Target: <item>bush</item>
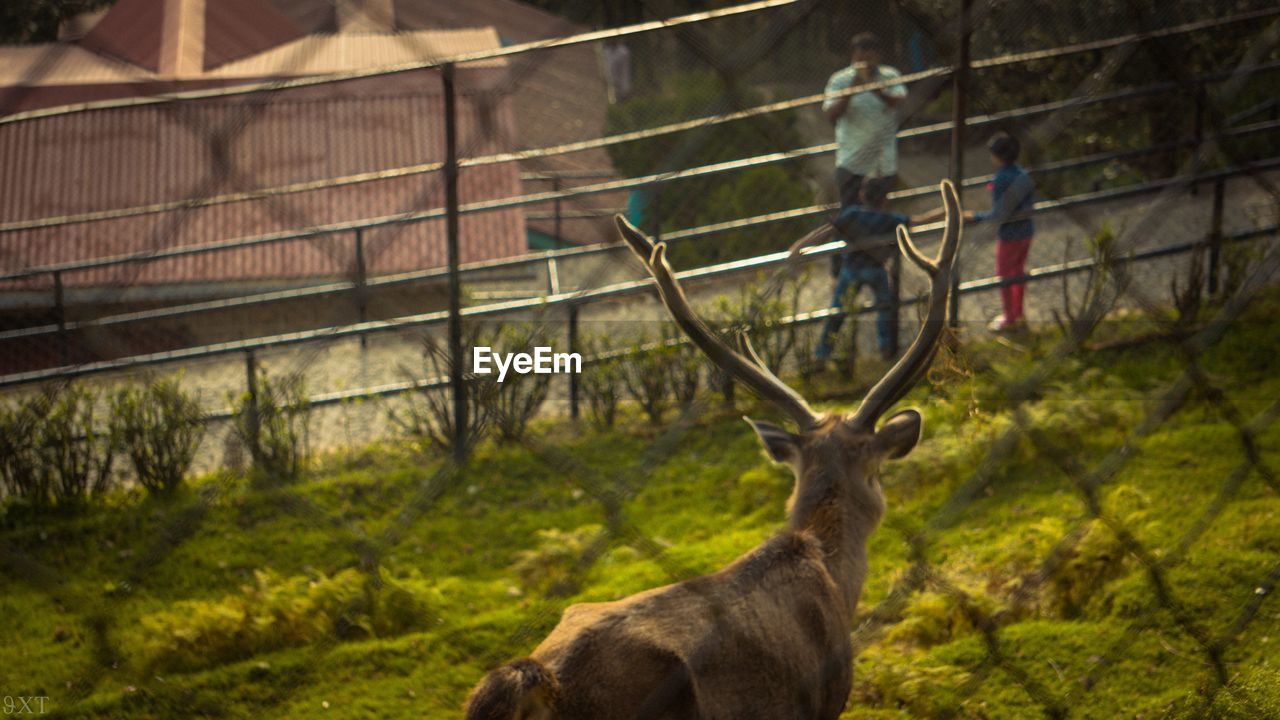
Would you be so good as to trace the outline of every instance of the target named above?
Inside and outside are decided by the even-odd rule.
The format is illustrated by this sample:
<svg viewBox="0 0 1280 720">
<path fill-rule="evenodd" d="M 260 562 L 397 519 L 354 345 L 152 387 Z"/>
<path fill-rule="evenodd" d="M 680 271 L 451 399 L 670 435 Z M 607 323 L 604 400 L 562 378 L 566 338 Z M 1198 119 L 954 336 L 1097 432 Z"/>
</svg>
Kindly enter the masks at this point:
<svg viewBox="0 0 1280 720">
<path fill-rule="evenodd" d="M 624 358 L 615 353 L 608 355 L 608 346 L 602 335 L 585 338 L 583 342 L 584 356 L 597 359 L 586 362 L 578 379 L 580 393 L 584 397 L 590 417 L 597 426 L 610 429 L 615 423 L 618 404 L 622 397 L 624 385 Z"/>
<path fill-rule="evenodd" d="M 36 508 L 45 508 L 49 503 L 53 481 L 48 468 L 39 456 L 39 437 L 49 405 L 49 396 L 36 396 L 0 406 L 0 480 L 3 480 L 5 493 L 10 498 Z"/>
<path fill-rule="evenodd" d="M 771 371 L 781 375 L 789 358 L 801 348 L 799 329 L 796 324 L 781 322 L 798 312 L 800 295 L 808 280 L 808 273 L 798 277 L 787 279 L 774 290 L 760 273 L 754 281 L 740 285 L 737 296 L 721 295 L 715 299 L 711 316 L 712 322 L 722 340 L 736 348 L 738 344 L 737 333 L 745 331 L 760 358 Z M 729 379 L 723 371 L 717 367 L 712 370 L 715 384 L 725 388 Z"/>
<path fill-rule="evenodd" d="M 522 373 L 509 372 L 501 383 L 494 382 L 492 416 L 493 427 L 498 437 L 504 440 L 519 441 L 524 437 L 528 423 L 536 414 L 547 398 L 552 376 L 548 374 Z M 538 347 L 549 347 L 550 341 L 544 328 L 533 324 L 503 326 L 495 336 L 492 346 L 522 352 Z"/>
<path fill-rule="evenodd" d="M 656 342 L 646 341 L 647 336 L 641 336 L 638 343 L 629 350 L 622 360 L 622 371 L 623 383 L 630 397 L 637 402 L 652 424 L 661 425 L 663 415 L 671 403 L 672 368 L 675 355 L 671 348 L 661 341 Z"/>
<path fill-rule="evenodd" d="M 426 376 L 420 376 L 403 366 L 400 371 L 407 381 L 416 383 L 438 380 L 447 384 L 443 387 L 418 386 L 416 391 L 407 395 L 402 411 L 389 410 L 388 420 L 423 451 L 446 454 L 452 451 L 455 441 L 452 387 L 446 383 L 451 376 L 452 364 L 446 344 L 429 335 L 423 339 L 423 365 Z M 464 366 L 463 373 L 467 412 L 466 445 L 471 448 L 486 435 L 492 423 L 498 384 L 479 380 Z M 463 343 L 463 362 L 472 355 L 474 346 L 486 344 L 475 325 L 464 326 Z"/>
<path fill-rule="evenodd" d="M 105 423 L 97 420 L 98 393 L 75 383 L 64 387 L 56 396 L 44 420 L 42 430 L 38 435 L 40 460 L 53 472 L 53 481 L 50 487 L 54 504 L 64 508 L 84 505 L 90 495 L 98 495 L 109 489 L 113 483 L 112 471 L 115 455 L 120 446 L 118 425 L 109 418 Z"/>
<path fill-rule="evenodd" d="M 234 403 L 235 432 L 242 445 L 248 449 L 253 460 L 253 479 L 259 485 L 274 485 L 295 481 L 301 477 L 308 452 L 310 408 L 300 376 L 274 381 L 260 368 L 256 374 L 256 393 L 243 393 Z"/>
<path fill-rule="evenodd" d="M 169 495 L 179 487 L 191 465 L 204 433 L 204 413 L 197 401 L 183 390 L 175 379 L 150 381 L 145 387 L 120 390 L 113 400 L 113 413 L 120 423 L 121 442 L 131 461 L 136 480 L 149 492 L 158 495 Z"/>
<path fill-rule="evenodd" d="M 67 509 L 83 506 L 89 498 L 107 491 L 114 482 L 113 470 L 115 455 L 120 446 L 118 429 L 111 420 L 99 421 L 97 415 L 97 394 L 79 385 L 72 384 L 6 405 L 0 412 L 0 474 L 7 495 L 35 510 L 42 511 L 55 507 Z"/>
</svg>

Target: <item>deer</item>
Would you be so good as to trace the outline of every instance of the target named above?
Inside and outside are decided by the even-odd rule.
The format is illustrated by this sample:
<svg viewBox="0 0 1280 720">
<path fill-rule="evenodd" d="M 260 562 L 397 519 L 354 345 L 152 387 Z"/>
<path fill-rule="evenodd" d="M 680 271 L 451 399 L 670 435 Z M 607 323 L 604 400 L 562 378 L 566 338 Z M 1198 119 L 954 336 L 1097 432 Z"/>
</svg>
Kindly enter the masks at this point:
<svg viewBox="0 0 1280 720">
<path fill-rule="evenodd" d="M 924 319 L 915 338 L 893 366 L 870 388 L 853 413 L 819 413 L 761 362 L 744 333 L 737 336 L 737 350 L 710 329 L 693 310 L 667 260 L 665 243 L 656 243 L 619 215 L 614 219 L 621 236 L 651 274 L 663 303 L 678 326 L 709 360 L 794 422 L 796 433 L 772 423 L 744 418 L 754 429 L 769 459 L 792 470 L 794 484 L 783 529 L 715 573 L 644 591 L 614 602 L 572 604 L 559 623 L 528 657 L 513 660 L 489 672 L 470 693 L 465 712 L 469 720 L 625 720 L 785 718 L 834 719 L 844 710 L 852 685 L 852 625 L 868 569 L 866 543 L 887 510 L 879 473 L 882 462 L 904 457 L 921 440 L 922 416 L 915 408 L 903 409 L 876 424 L 920 379 L 936 354 L 946 317 L 952 270 L 961 237 L 962 213 L 953 184 L 940 183 L 945 221 L 942 243 L 934 260 L 921 254 L 904 225 L 896 228 L 898 249 L 929 277 Z"/>
</svg>

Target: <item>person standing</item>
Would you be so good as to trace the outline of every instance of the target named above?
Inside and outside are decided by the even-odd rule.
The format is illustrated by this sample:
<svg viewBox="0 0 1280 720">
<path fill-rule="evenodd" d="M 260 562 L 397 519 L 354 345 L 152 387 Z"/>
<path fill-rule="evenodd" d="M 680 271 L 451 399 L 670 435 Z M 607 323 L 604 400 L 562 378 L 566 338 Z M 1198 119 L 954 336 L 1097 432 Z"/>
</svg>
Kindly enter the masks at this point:
<svg viewBox="0 0 1280 720">
<path fill-rule="evenodd" d="M 833 222 L 810 233 L 793 244 L 789 251 L 789 258 L 794 261 L 805 247 L 828 241 L 835 234 L 844 240 L 848 249 L 837 256 L 838 263 L 831 308 L 837 312 L 829 317 L 824 325 L 815 353 L 817 362 L 824 364 L 832 356 L 834 338 L 843 325 L 848 292 L 856 295 L 863 286 L 869 287 L 873 293 L 876 309 L 876 333 L 879 350 L 883 359 L 891 359 L 895 351 L 893 331 L 894 318 L 892 289 L 886 263 L 899 251 L 893 233 L 898 225 L 916 225 L 934 220 L 941 216 L 941 209 L 910 217 L 885 210 L 887 198 L 882 184 L 866 183 L 861 188 L 861 203 L 843 208 Z"/>
<path fill-rule="evenodd" d="M 1030 214 L 1034 207 L 1035 186 L 1033 180 L 1017 163 L 1020 152 L 1020 142 L 1006 132 L 998 132 L 988 143 L 992 164 L 996 172 L 989 186 L 992 194 L 992 209 L 986 212 L 965 212 L 966 219 L 979 222 L 988 221 L 998 223 L 996 246 L 996 274 L 1003 280 L 1020 277 L 1025 274 L 1026 261 L 1035 230 Z M 1001 332 L 1022 327 L 1024 283 L 1004 285 L 1000 288 L 1003 313 L 992 320 L 988 327 L 992 331 Z"/>
<path fill-rule="evenodd" d="M 858 85 L 892 80 L 902 76 L 897 69 L 881 63 L 881 44 L 874 34 L 862 33 L 853 37 L 850 44 L 851 64 L 833 73 L 826 86 L 822 109 L 835 128 L 836 152 L 835 180 L 842 208 L 858 204 L 862 185 L 867 181 L 884 185 L 883 192 L 887 193 L 897 172 L 897 109 L 905 100 L 907 93 L 905 85 L 896 84 L 843 96 L 835 94 Z"/>
</svg>

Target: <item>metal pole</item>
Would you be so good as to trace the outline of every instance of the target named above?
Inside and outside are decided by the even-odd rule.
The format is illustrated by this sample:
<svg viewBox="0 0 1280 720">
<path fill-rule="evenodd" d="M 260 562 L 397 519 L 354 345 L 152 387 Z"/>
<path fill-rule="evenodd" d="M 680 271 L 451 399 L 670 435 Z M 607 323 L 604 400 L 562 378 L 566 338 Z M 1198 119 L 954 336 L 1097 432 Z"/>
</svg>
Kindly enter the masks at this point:
<svg viewBox="0 0 1280 720">
<path fill-rule="evenodd" d="M 246 378 L 247 388 L 247 401 L 245 407 L 245 418 L 246 432 L 250 453 L 255 467 L 260 467 L 260 423 L 258 399 L 258 392 L 255 353 L 250 349 L 245 355 Z"/>
<path fill-rule="evenodd" d="M 449 273 L 448 339 L 450 362 L 450 385 L 453 397 L 454 446 L 453 450 L 455 459 L 460 462 L 466 459 L 467 419 L 466 393 L 463 373 L 465 362 L 463 356 L 460 305 L 458 165 L 456 142 L 456 130 L 455 65 L 447 62 L 442 68 L 445 121 L 445 161 L 444 165 L 448 269 Z"/>
<path fill-rule="evenodd" d="M 953 99 L 951 145 L 949 176 L 961 195 L 964 173 L 963 162 L 967 91 L 970 62 L 971 13 L 973 0 L 960 0 L 959 31 L 956 66 L 953 72 Z M 960 258 L 957 257 L 953 266 L 949 304 L 950 326 L 959 327 L 959 289 L 961 270 Z"/>
<path fill-rule="evenodd" d="M 568 353 L 578 353 L 579 339 L 579 312 L 577 304 L 570 304 L 568 308 Z M 568 385 L 570 412 L 570 416 L 573 421 L 577 421 L 580 415 L 579 400 L 579 378 L 577 373 L 568 373 Z"/>
<path fill-rule="evenodd" d="M 1219 290 L 1219 270 L 1224 208 L 1225 180 L 1220 178 L 1215 182 L 1213 200 L 1211 225 L 1209 241 L 1208 280 L 1208 287 L 1210 295 L 1216 295 Z"/>
<path fill-rule="evenodd" d="M 61 365 L 66 366 L 70 365 L 70 356 L 69 337 L 66 326 L 66 318 L 64 289 L 60 271 L 54 270 L 52 274 L 54 286 L 54 297 L 55 319 L 58 330 Z"/>
<path fill-rule="evenodd" d="M 367 308 L 367 273 L 364 253 L 363 228 L 356 228 L 355 233 L 355 243 L 356 297 L 358 316 L 358 322 L 362 323 L 366 322 Z M 367 335 L 362 334 L 360 338 L 361 348 L 367 347 Z"/>
</svg>

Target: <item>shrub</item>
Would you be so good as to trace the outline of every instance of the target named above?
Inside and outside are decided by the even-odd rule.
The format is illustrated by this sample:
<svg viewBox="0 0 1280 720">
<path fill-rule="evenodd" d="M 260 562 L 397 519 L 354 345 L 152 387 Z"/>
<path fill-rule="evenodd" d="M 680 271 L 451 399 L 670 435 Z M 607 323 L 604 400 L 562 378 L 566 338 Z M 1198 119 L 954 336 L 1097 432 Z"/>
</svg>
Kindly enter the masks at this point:
<svg viewBox="0 0 1280 720">
<path fill-rule="evenodd" d="M 622 360 L 622 371 L 623 383 L 630 397 L 635 400 L 653 425 L 660 425 L 664 414 L 671 402 L 672 366 L 676 357 L 672 349 L 663 342 L 649 342 L 642 335 L 639 342 L 629 350 Z"/>
<path fill-rule="evenodd" d="M 547 398 L 552 376 L 548 374 L 522 373 L 509 372 L 501 383 L 494 381 L 492 419 L 495 432 L 502 440 L 517 441 L 524 437 L 528 423 L 536 414 Z M 532 324 L 503 326 L 494 339 L 493 346 L 518 351 L 551 345 L 544 327 Z"/>
<path fill-rule="evenodd" d="M 301 378 L 296 376 L 274 381 L 262 369 L 256 372 L 256 392 L 242 394 L 234 404 L 235 432 L 240 441 L 249 451 L 253 461 L 253 477 L 255 482 L 262 485 L 271 485 L 291 482 L 298 479 L 303 471 L 308 451 L 310 408 Z"/>
<path fill-rule="evenodd" d="M 798 351 L 801 346 L 799 328 L 793 323 L 783 324 L 782 320 L 797 313 L 800 302 L 799 297 L 808 280 L 808 273 L 788 279 L 776 286 L 766 282 L 763 275 L 757 275 L 754 281 L 740 285 L 736 297 L 722 294 L 715 299 L 711 316 L 713 325 L 722 339 L 733 347 L 738 347 L 738 332 L 746 332 L 754 349 L 767 367 L 775 373 L 781 373 L 786 366 L 788 358 Z M 716 385 L 727 387 L 728 378 L 720 368 L 714 366 L 711 371 Z"/>
<path fill-rule="evenodd" d="M 388 414 L 388 420 L 424 451 L 446 454 L 452 451 L 455 441 L 452 387 L 447 384 L 443 387 L 428 387 L 421 380 L 447 382 L 451 375 L 452 362 L 446 345 L 430 335 L 423 339 L 423 364 L 425 376 L 419 376 L 407 368 L 401 367 L 401 374 L 410 382 L 419 383 L 416 391 L 408 395 L 401 411 L 391 409 Z M 471 448 L 486 435 L 492 424 L 497 383 L 479 381 L 466 365 L 466 358 L 472 357 L 472 347 L 485 344 L 474 325 L 464 326 L 462 359 L 465 396 L 464 401 L 467 407 L 466 445 Z"/>
<path fill-rule="evenodd" d="M 144 386 L 119 391 L 113 400 L 113 414 L 119 420 L 122 445 L 130 458 L 137 482 L 152 494 L 168 495 L 179 487 L 191 465 L 205 430 L 203 423 L 204 413 L 198 402 L 180 387 L 176 379 L 158 379 Z"/>
<path fill-rule="evenodd" d="M 116 452 L 120 446 L 118 426 L 110 420 L 99 422 L 97 416 L 98 393 L 77 384 L 69 384 L 56 394 L 38 434 L 39 458 L 52 472 L 51 492 L 54 503 L 60 507 L 82 506 L 90 495 L 98 495 L 109 489 L 113 482 L 112 470 Z"/>
<path fill-rule="evenodd" d="M 0 408 L 0 477 L 3 481 L 6 496 L 35 508 L 45 508 L 49 503 L 53 481 L 50 471 L 39 456 L 39 437 L 49 405 L 49 397 L 43 395 L 3 404 Z"/>
<path fill-rule="evenodd" d="M 614 425 L 618 404 L 622 397 L 624 385 L 624 358 L 616 353 L 609 353 L 607 345 L 602 336 L 585 337 L 583 342 L 584 356 L 597 358 L 585 364 L 578 378 L 579 390 L 586 403 L 589 414 L 593 422 L 600 427 L 609 428 Z"/>
</svg>

